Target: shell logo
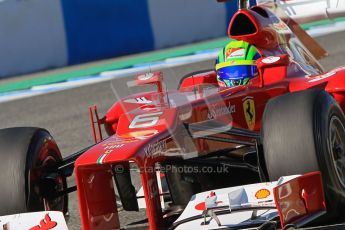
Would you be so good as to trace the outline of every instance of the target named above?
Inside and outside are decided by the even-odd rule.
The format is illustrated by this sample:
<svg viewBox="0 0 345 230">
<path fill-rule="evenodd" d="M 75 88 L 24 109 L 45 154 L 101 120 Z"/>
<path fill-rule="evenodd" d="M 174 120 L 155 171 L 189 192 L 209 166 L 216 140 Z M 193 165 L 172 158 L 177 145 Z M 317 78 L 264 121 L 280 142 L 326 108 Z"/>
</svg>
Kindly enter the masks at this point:
<svg viewBox="0 0 345 230">
<path fill-rule="evenodd" d="M 270 191 L 267 189 L 262 189 L 258 190 L 255 194 L 255 197 L 258 199 L 264 199 L 268 197 L 269 195 L 270 197 Z"/>
</svg>

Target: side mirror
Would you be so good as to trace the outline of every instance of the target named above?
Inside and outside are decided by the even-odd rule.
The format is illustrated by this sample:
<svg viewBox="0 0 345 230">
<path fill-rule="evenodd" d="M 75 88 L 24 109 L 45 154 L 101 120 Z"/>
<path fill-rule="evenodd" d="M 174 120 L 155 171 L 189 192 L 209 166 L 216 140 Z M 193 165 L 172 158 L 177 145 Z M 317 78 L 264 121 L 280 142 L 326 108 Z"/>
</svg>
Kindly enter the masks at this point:
<svg viewBox="0 0 345 230">
<path fill-rule="evenodd" d="M 181 78 L 179 83 L 178 88 L 180 90 L 187 89 L 191 89 L 194 85 L 194 87 L 200 85 L 198 86 L 205 84 L 218 86 L 217 80 L 216 73 L 213 69 L 211 70 L 205 70 L 195 73 L 191 73 Z"/>
<path fill-rule="evenodd" d="M 272 56 L 260 58 L 256 61 L 257 67 L 262 80 L 262 85 L 266 85 L 274 83 L 282 80 L 286 78 L 287 72 L 287 68 L 290 63 L 289 57 L 286 53 L 282 55 L 276 56 Z"/>
<path fill-rule="evenodd" d="M 162 72 L 152 72 L 154 73 L 149 73 L 141 74 L 136 76 L 135 82 L 137 86 L 144 85 L 156 85 L 157 87 L 157 91 L 159 92 L 163 92 L 163 83 L 162 85 L 163 80 L 163 76 Z"/>
</svg>

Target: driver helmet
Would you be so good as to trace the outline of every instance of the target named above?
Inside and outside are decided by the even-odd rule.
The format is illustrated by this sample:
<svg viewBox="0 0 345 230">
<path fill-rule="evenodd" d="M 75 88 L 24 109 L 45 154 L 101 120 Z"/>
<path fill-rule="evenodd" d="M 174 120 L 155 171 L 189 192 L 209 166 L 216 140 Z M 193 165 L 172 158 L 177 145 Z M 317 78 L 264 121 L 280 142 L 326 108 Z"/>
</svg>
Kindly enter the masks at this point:
<svg viewBox="0 0 345 230">
<path fill-rule="evenodd" d="M 255 62 L 260 56 L 260 55 L 255 47 L 244 41 L 231 41 L 221 50 L 216 61 L 216 69 L 218 85 L 221 87 L 232 87 L 242 85 L 246 85 L 250 79 L 258 75 L 257 67 Z"/>
</svg>

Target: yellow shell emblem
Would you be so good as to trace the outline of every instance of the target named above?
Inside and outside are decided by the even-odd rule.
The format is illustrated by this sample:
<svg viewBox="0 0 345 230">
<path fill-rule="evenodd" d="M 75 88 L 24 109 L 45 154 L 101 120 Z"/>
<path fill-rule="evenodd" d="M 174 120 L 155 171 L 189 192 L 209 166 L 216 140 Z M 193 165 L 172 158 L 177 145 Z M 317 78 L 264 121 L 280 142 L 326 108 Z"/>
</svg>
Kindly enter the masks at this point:
<svg viewBox="0 0 345 230">
<path fill-rule="evenodd" d="M 243 99 L 243 109 L 245 117 L 246 122 L 248 127 L 250 130 L 254 130 L 256 120 L 255 111 L 255 105 L 253 97 L 247 97 Z"/>
<path fill-rule="evenodd" d="M 264 199 L 270 196 L 270 191 L 267 189 L 262 189 L 258 190 L 255 194 L 255 197 L 258 199 Z"/>
</svg>

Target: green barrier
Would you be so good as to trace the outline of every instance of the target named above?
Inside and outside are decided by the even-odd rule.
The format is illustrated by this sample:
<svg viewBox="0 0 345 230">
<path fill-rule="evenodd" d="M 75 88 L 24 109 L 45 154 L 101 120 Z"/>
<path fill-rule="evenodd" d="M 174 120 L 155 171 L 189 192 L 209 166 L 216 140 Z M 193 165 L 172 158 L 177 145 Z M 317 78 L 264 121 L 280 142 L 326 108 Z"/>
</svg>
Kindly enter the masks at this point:
<svg viewBox="0 0 345 230">
<path fill-rule="evenodd" d="M 167 50 L 157 51 L 145 54 L 140 54 L 133 57 L 124 58 L 120 60 L 105 64 L 101 64 L 96 66 L 83 68 L 76 70 L 70 71 L 38 77 L 33 79 L 24 80 L 16 82 L 11 82 L 0 85 L 0 93 L 28 89 L 34 86 L 43 85 L 61 82 L 68 80 L 68 79 L 85 76 L 96 75 L 102 72 L 111 70 L 115 70 L 132 67 L 134 65 L 148 63 L 163 60 L 169 58 L 192 54 L 198 51 L 210 49 L 215 49 L 223 46 L 229 42 L 229 38 L 222 38 L 216 40 L 189 45 Z"/>
<path fill-rule="evenodd" d="M 94 75 L 96 75 L 104 71 L 115 70 L 132 67 L 134 65 L 153 62 L 175 57 L 193 54 L 198 51 L 220 48 L 226 45 L 231 39 L 224 37 L 216 40 L 178 47 L 177 48 L 169 49 L 136 55 L 132 57 L 127 57 L 120 60 L 105 64 L 101 64 L 90 67 L 80 67 L 80 69 L 42 76 L 31 79 L 18 81 L 19 82 L 11 82 L 0 85 L 0 93 L 29 89 L 34 86 L 62 82 L 72 78 Z M 311 23 L 303 24 L 302 28 L 306 30 L 312 28 L 329 24 L 336 22 L 344 21 L 345 18 L 339 18 L 334 20 L 323 20 Z"/>
</svg>

